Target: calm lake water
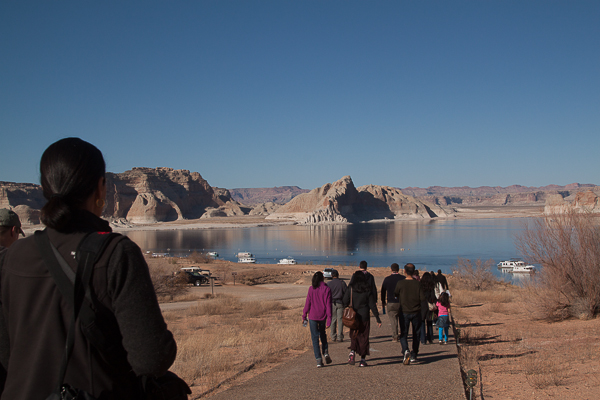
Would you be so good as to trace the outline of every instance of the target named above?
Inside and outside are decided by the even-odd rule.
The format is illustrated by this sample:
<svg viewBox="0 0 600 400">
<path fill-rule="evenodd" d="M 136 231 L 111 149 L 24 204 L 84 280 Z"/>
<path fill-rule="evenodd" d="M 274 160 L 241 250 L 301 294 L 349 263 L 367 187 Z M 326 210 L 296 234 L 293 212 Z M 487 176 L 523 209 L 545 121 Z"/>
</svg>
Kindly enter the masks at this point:
<svg viewBox="0 0 600 400">
<path fill-rule="evenodd" d="M 500 219 L 407 221 L 356 224 L 352 225 L 302 226 L 295 225 L 187 230 L 133 231 L 125 233 L 145 251 L 169 253 L 176 256 L 188 254 L 194 251 L 216 251 L 222 259 L 237 261 L 236 254 L 240 251 L 252 252 L 259 263 L 276 263 L 279 259 L 290 256 L 300 263 L 335 265 L 357 265 L 362 260 L 366 260 L 370 267 L 387 267 L 394 262 L 402 265 L 410 261 L 420 269 L 435 270 L 440 269 L 447 274 L 457 262 L 458 257 L 484 260 L 493 259 L 495 263 L 512 258 L 520 258 L 515 243 L 516 236 L 522 232 L 525 220 L 521 218 Z M 499 276 L 506 276 L 497 271 Z"/>
</svg>

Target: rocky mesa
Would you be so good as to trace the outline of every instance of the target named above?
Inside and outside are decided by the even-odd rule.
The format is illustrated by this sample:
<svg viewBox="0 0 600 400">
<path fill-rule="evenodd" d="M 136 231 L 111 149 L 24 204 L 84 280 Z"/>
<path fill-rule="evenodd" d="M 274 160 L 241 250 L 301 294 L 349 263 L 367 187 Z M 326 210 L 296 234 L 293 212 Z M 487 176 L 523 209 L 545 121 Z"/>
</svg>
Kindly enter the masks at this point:
<svg viewBox="0 0 600 400">
<path fill-rule="evenodd" d="M 350 223 L 381 219 L 422 218 L 433 218 L 439 216 L 449 216 L 448 212 L 438 205 L 427 204 L 410 196 L 405 195 L 398 189 L 385 186 L 367 185 L 356 189 L 350 176 L 346 176 L 333 183 L 328 183 L 307 193 L 301 194 L 294 198 L 289 202 L 275 211 L 266 218 L 270 220 L 285 220 L 305 224 L 338 223 Z"/>
</svg>

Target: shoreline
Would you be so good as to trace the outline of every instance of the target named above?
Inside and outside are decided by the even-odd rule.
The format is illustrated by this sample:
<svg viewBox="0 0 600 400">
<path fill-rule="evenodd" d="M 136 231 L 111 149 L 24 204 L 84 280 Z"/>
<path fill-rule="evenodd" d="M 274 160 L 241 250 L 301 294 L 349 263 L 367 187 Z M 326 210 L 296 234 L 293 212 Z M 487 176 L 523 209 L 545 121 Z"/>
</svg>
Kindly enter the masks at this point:
<svg viewBox="0 0 600 400">
<path fill-rule="evenodd" d="M 266 220 L 266 216 L 238 216 L 234 217 L 217 217 L 201 219 L 185 220 L 138 224 L 127 226 L 111 223 L 111 227 L 114 232 L 149 231 L 209 229 L 237 228 L 250 228 L 266 226 L 299 225 L 294 221 Z M 447 217 L 435 217 L 429 220 L 419 218 L 375 219 L 360 223 L 388 223 L 412 221 L 433 221 L 438 220 L 443 221 L 457 219 L 485 219 L 508 218 L 520 218 L 541 217 L 543 213 L 543 206 L 514 206 L 507 208 L 507 206 L 486 206 L 466 207 L 457 208 L 458 213 Z M 31 235 L 35 230 L 45 229 L 43 224 L 36 225 L 23 225 L 22 228 L 26 235 Z M 313 225 L 340 225 L 339 222 Z"/>
</svg>

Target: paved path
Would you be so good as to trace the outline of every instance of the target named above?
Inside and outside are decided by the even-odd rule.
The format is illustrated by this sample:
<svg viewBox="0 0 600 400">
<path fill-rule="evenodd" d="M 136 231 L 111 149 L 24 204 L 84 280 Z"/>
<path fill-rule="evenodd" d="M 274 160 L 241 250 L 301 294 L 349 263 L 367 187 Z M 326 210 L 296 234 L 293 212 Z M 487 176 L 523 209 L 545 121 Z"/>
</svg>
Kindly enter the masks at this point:
<svg viewBox="0 0 600 400">
<path fill-rule="evenodd" d="M 211 400 L 224 400 L 231 399 L 258 400 L 275 399 L 279 400 L 326 399 L 416 399 L 439 400 L 466 400 L 462 382 L 455 341 L 451 331 L 449 345 L 439 345 L 436 338 L 433 345 L 421 345 L 418 363 L 407 366 L 402 364 L 401 343 L 391 342 L 391 328 L 386 314 L 382 319 L 382 327 L 378 329 L 373 317 L 371 330 L 370 349 L 371 354 L 367 359 L 369 366 L 365 368 L 347 365 L 349 341 L 329 343 L 329 351 L 334 363 L 321 368 L 316 369 L 316 361 L 311 350 L 241 384 L 210 397 Z M 304 334 L 310 335 L 307 327 Z"/>
</svg>

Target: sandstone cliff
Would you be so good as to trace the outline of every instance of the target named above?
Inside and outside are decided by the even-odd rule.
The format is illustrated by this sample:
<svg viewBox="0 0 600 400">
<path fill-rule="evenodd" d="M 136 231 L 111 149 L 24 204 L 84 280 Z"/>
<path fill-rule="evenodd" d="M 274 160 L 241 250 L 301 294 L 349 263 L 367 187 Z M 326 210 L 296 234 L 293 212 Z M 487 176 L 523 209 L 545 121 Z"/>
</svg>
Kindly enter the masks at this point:
<svg viewBox="0 0 600 400">
<path fill-rule="evenodd" d="M 600 213 L 600 187 L 595 187 L 594 190 L 589 190 L 577 193 L 568 197 L 564 197 L 560 194 L 556 194 L 549 196 L 544 209 L 544 214 L 553 214 L 569 212 L 570 210 L 574 210 L 580 212 Z"/>
<path fill-rule="evenodd" d="M 440 206 L 432 204 L 428 205 L 410 196 L 405 196 L 399 189 L 383 186 L 367 185 L 356 189 L 349 175 L 335 182 L 326 184 L 307 193 L 299 195 L 267 217 L 271 220 L 289 220 L 304 224 L 337 223 L 348 223 L 366 221 L 376 219 L 425 218 L 449 215 Z"/>
<path fill-rule="evenodd" d="M 107 173 L 107 190 L 106 205 L 103 216 L 121 226 L 126 226 L 130 223 L 148 223 L 205 217 L 213 215 L 242 215 L 248 213 L 249 209 L 232 200 L 227 189 L 212 188 L 199 173 L 168 168 L 135 168 L 119 174 Z M 23 224 L 39 224 L 39 211 L 46 201 L 43 196 L 41 186 L 32 184 L 0 182 L 0 207 L 11 208 L 18 213 Z"/>
<path fill-rule="evenodd" d="M 6 208 L 11 209 L 18 214 L 23 225 L 40 224 L 39 211 L 46 201 L 43 195 L 41 186 L 39 185 L 24 183 L 0 182 L 0 208 Z"/>
<path fill-rule="evenodd" d="M 247 205 L 252 206 L 264 203 L 269 203 L 284 204 L 288 202 L 293 198 L 300 194 L 309 192 L 309 190 L 300 188 L 296 186 L 281 186 L 283 187 L 261 188 L 242 188 L 230 189 L 231 197 L 234 200 Z"/>
<path fill-rule="evenodd" d="M 216 209 L 228 215 L 238 215 L 243 214 L 237 203 L 233 202 L 227 190 L 212 187 L 202 177 L 199 173 L 186 170 L 175 170 L 171 168 L 135 168 L 119 174 L 107 173 L 107 203 L 104 214 L 108 217 L 117 218 L 123 218 L 134 223 L 151 223 L 161 221 L 171 221 L 185 219 L 196 219 L 202 217 L 206 211 Z"/>
</svg>

